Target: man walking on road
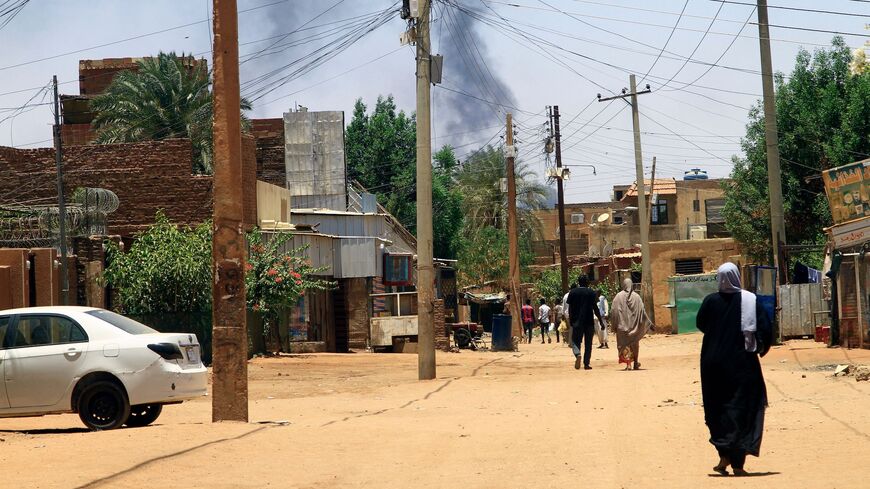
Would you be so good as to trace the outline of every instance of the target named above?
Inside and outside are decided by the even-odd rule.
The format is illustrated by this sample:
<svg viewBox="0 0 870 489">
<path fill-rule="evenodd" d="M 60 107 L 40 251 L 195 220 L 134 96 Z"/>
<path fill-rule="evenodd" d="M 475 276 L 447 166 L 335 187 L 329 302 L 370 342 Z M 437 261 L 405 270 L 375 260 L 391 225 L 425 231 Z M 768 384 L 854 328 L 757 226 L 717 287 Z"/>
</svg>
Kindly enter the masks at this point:
<svg viewBox="0 0 870 489">
<path fill-rule="evenodd" d="M 534 310 L 531 304 L 531 299 L 526 299 L 525 304 L 521 308 L 521 317 L 523 324 L 524 329 L 527 334 L 528 338 L 528 343 L 531 344 L 532 335 L 535 323 Z"/>
<path fill-rule="evenodd" d="M 547 338 L 547 343 L 551 343 L 551 338 L 549 334 L 550 320 L 550 315 L 551 309 L 546 303 L 545 299 L 541 297 L 538 313 L 538 320 L 541 330 L 542 344 L 545 343 L 544 338 L 545 334 Z"/>
<path fill-rule="evenodd" d="M 598 290 L 597 295 L 599 296 L 598 303 L 598 308 L 603 319 L 601 326 L 598 330 L 599 348 L 609 348 L 608 343 L 608 332 L 609 304 L 607 299 L 602 290 Z"/>
<path fill-rule="evenodd" d="M 580 369 L 581 353 L 579 348 L 581 341 L 585 340 L 582 360 L 584 370 L 591 370 L 590 364 L 592 347 L 592 339 L 595 334 L 595 326 L 593 320 L 593 315 L 597 317 L 600 327 L 604 327 L 602 317 L 598 307 L 596 293 L 588 287 L 588 280 L 585 276 L 581 276 L 578 283 L 579 287 L 573 289 L 568 293 L 567 304 L 570 315 L 570 320 L 572 328 L 571 337 L 572 350 L 575 356 L 575 369 Z"/>
</svg>

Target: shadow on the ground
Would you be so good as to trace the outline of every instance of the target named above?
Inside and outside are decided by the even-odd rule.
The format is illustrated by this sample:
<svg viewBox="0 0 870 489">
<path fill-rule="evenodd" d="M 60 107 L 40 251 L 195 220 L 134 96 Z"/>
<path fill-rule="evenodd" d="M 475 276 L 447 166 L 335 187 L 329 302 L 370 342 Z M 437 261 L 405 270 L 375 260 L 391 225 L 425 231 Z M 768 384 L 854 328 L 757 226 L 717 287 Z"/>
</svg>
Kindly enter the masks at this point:
<svg viewBox="0 0 870 489">
<path fill-rule="evenodd" d="M 90 432 L 90 430 L 84 427 L 77 427 L 75 428 L 52 428 L 40 429 L 0 430 L 0 434 L 4 433 L 11 434 L 38 435 L 66 434 L 85 433 Z"/>
<path fill-rule="evenodd" d="M 716 473 L 708 474 L 708 477 L 719 478 L 731 478 L 754 477 L 763 477 L 779 475 L 782 473 L 774 471 L 767 471 L 765 472 L 750 472 L 744 475 L 740 476 L 736 476 L 732 474 L 725 475 Z"/>
</svg>

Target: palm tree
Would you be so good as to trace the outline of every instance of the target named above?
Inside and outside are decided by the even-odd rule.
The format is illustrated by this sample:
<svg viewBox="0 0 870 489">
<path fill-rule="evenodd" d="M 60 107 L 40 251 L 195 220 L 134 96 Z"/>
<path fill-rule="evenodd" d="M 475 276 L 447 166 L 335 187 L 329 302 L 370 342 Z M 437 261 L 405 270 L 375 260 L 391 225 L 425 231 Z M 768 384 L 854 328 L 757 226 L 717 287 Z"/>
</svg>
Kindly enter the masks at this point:
<svg viewBox="0 0 870 489">
<path fill-rule="evenodd" d="M 138 63 L 139 71 L 125 71 L 118 73 L 104 93 L 95 97 L 91 103 L 91 108 L 96 114 L 92 124 L 97 132 L 96 143 L 101 144 L 155 140 L 170 138 L 190 138 L 193 148 L 194 172 L 208 174 L 212 173 L 212 95 L 209 90 L 210 78 L 203 61 L 198 62 L 193 57 L 160 52 L 156 57 L 145 58 Z M 242 110 L 250 110 L 250 103 L 243 99 L 241 105 Z M 243 115 L 243 130 L 249 129 L 249 123 Z"/>
<path fill-rule="evenodd" d="M 502 188 L 502 182 L 506 177 L 506 167 L 503 147 L 488 146 L 477 151 L 462 164 L 457 176 L 458 183 L 463 197 L 463 210 L 465 217 L 465 230 L 467 235 L 474 233 L 485 227 L 507 229 L 507 194 Z M 536 180 L 534 173 L 525 162 L 515 161 L 515 172 L 518 227 L 521 235 L 532 236 L 540 236 L 540 224 L 533 211 L 543 208 L 548 194 L 546 186 Z"/>
</svg>

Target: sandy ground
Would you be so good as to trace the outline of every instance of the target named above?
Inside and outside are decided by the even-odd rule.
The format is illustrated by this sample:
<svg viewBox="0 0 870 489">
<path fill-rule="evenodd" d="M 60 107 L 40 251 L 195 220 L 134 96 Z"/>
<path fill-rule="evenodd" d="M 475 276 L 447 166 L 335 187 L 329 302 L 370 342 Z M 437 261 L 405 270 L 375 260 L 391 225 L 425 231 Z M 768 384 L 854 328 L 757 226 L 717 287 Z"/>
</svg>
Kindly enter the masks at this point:
<svg viewBox="0 0 870 489">
<path fill-rule="evenodd" d="M 438 354 L 438 380 L 417 382 L 416 356 L 382 354 L 320 355 L 254 360 L 250 365 L 250 423 L 211 423 L 209 398 L 167 408 L 154 426 L 94 433 L 84 431 L 75 415 L 0 420 L 0 463 L 4 487 L 39 488 L 109 487 L 116 488 L 169 487 L 247 488 L 278 487 L 318 488 L 331 487 L 497 488 L 530 487 L 653 488 L 867 488 L 870 480 L 870 383 L 834 377 L 823 366 L 846 362 L 870 364 L 870 351 L 828 349 L 810 341 L 792 341 L 773 350 L 763 361 L 770 401 L 761 458 L 749 458 L 746 468 L 758 476 L 740 479 L 711 476 L 716 457 L 703 422 L 698 369 L 699 335 L 644 338 L 641 349 L 644 370 L 624 373 L 616 363 L 616 350 L 594 350 L 592 371 L 574 371 L 568 348 L 551 344 L 524 345 L 518 353 L 467 352 Z"/>
</svg>

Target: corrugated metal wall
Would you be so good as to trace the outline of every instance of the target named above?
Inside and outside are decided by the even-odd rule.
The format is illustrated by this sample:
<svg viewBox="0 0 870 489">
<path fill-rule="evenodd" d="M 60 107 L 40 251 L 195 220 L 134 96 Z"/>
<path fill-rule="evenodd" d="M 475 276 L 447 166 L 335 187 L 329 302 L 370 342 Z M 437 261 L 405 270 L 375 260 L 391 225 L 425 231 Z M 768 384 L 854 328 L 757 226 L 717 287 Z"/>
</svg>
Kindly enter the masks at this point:
<svg viewBox="0 0 870 489">
<path fill-rule="evenodd" d="M 780 314 L 780 325 L 782 337 L 814 336 L 815 332 L 814 312 L 825 311 L 829 309 L 822 297 L 822 284 L 793 284 L 780 286 L 780 299 L 782 308 Z M 817 319 L 822 319 L 825 317 L 820 315 Z"/>
<path fill-rule="evenodd" d="M 295 202 L 303 196 L 317 196 L 317 203 L 310 207 L 323 207 L 342 211 L 347 209 L 346 190 L 346 171 L 344 147 L 344 113 L 340 111 L 326 111 L 318 112 L 299 111 L 284 113 L 285 147 L 285 164 L 287 179 L 287 187 L 294 198 L 293 207 L 302 206 L 302 202 Z"/>
</svg>

